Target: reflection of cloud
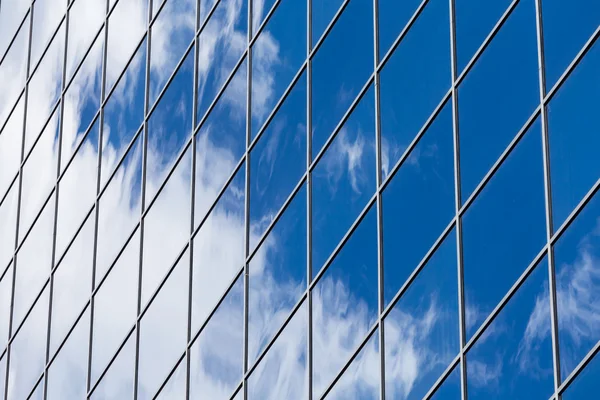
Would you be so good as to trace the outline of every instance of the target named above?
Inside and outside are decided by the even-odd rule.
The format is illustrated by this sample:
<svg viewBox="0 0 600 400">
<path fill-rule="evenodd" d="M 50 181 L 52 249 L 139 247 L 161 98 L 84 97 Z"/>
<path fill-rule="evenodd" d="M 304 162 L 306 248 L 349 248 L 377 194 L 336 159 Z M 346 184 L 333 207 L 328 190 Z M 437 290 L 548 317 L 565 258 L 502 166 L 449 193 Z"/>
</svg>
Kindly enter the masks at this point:
<svg viewBox="0 0 600 400">
<path fill-rule="evenodd" d="M 479 388 L 486 388 L 490 389 L 498 386 L 500 377 L 501 377 L 503 364 L 501 358 L 497 357 L 493 363 L 486 363 L 479 360 L 467 360 L 467 373 L 469 377 L 469 384 Z"/>
<path fill-rule="evenodd" d="M 361 188 L 368 180 L 363 170 L 362 161 L 365 146 L 369 145 L 359 129 L 354 140 L 348 139 L 349 133 L 344 127 L 342 130 L 338 133 L 331 146 L 324 158 L 325 168 L 325 173 L 330 183 L 330 189 L 335 190 L 338 182 L 346 172 L 349 178 L 352 189 L 356 194 L 361 194 Z"/>
</svg>

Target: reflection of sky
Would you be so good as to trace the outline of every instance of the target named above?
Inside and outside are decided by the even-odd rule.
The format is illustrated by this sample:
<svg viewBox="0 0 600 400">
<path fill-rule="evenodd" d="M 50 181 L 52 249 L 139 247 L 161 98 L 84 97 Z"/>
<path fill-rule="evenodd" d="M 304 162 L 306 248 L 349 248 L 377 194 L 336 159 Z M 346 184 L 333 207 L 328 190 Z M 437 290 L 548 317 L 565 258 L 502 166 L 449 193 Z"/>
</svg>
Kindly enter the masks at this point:
<svg viewBox="0 0 600 400">
<path fill-rule="evenodd" d="M 9 49 L 9 45 L 30 1 L 1 0 L 0 15 L 0 336 L 6 342 L 12 317 L 10 356 L 0 353 L 0 394 L 8 382 L 8 398 L 42 398 L 43 383 L 35 386 L 49 357 L 47 396 L 54 399 L 85 397 L 88 360 L 94 398 L 128 398 L 132 392 L 138 359 L 138 398 L 152 398 L 173 369 L 160 398 L 184 398 L 188 362 L 191 398 L 229 399 L 244 377 L 244 297 L 248 298 L 248 398 L 253 399 L 299 399 L 308 397 L 308 373 L 312 370 L 313 396 L 318 399 L 354 355 L 326 398 L 331 399 L 378 399 L 381 347 L 384 343 L 386 398 L 414 399 L 424 396 L 459 354 L 458 263 L 455 228 L 439 238 L 455 215 L 454 143 L 451 99 L 441 104 L 451 87 L 449 4 L 444 0 L 379 1 L 379 52 L 382 59 L 421 3 L 422 11 L 381 70 L 379 88 L 367 83 L 373 72 L 373 1 L 351 0 L 310 61 L 311 89 L 304 65 L 308 39 L 315 45 L 344 1 L 312 1 L 312 38 L 306 38 L 307 1 L 202 0 L 198 23 L 194 0 L 154 0 L 151 33 L 147 35 L 147 0 L 111 0 L 114 10 L 103 27 L 106 0 L 76 0 L 62 24 L 64 9 L 48 0 L 38 0 Z M 467 342 L 546 243 L 542 133 L 539 116 L 462 215 L 462 246 Z M 534 0 L 519 0 L 501 29 L 457 88 L 462 205 L 540 103 Z M 467 390 L 470 398 L 549 398 L 553 393 L 548 266 L 545 257 L 466 352 Z M 548 104 L 549 154 L 555 232 L 598 179 L 596 102 L 598 51 L 596 44 Z M 600 224 L 597 195 L 554 244 L 561 370 L 563 381 L 600 340 Z M 591 0 L 565 4 L 543 2 L 547 85 L 550 89 L 599 24 L 599 7 Z M 511 2 L 455 1 L 458 74 L 464 69 Z M 376 195 L 376 95 L 381 103 L 381 173 L 388 183 L 381 194 L 383 225 L 378 225 Z M 567 399 L 589 397 L 598 376 L 598 355 L 565 393 Z M 456 365 L 433 396 L 437 399 L 456 399 L 460 394 L 460 367 Z M 404 154 L 438 104 L 441 109 L 408 154 Z M 31 19 L 31 78 L 23 95 Z M 386 312 L 381 333 L 377 327 L 380 283 Z M 247 51 L 249 8 L 255 39 L 249 59 Z M 312 317 L 312 368 L 308 368 L 308 320 Z M 437 240 L 441 243 L 416 275 L 413 271 Z M 306 181 L 308 133 L 312 137 L 311 176 Z M 307 90 L 312 92 L 312 132 L 307 127 Z M 333 253 L 363 211 L 362 218 L 334 258 Z M 394 304 L 390 304 L 410 275 L 415 278 Z M 247 104 L 248 71 L 251 75 L 250 111 Z M 198 48 L 191 47 L 199 22 Z M 97 289 L 90 308 L 92 279 Z M 244 292 L 246 260 L 249 289 Z M 135 333 L 138 307 L 143 314 Z M 142 205 L 149 209 L 140 225 Z M 379 282 L 378 260 L 385 268 Z M 252 258 L 247 260 L 246 233 Z M 20 168 L 23 139 L 25 164 Z M 247 133 L 254 147 L 246 149 Z M 378 228 L 384 240 L 378 248 Z M 272 17 L 262 25 L 274 4 Z M 309 244 L 307 217 L 312 228 Z"/>
</svg>

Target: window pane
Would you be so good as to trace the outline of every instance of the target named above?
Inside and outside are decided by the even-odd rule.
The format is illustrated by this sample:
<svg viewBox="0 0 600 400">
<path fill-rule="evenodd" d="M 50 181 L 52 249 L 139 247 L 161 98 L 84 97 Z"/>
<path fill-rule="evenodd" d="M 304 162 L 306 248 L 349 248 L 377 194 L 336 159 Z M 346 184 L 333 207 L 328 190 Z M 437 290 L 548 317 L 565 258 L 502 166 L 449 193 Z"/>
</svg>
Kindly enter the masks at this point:
<svg viewBox="0 0 600 400">
<path fill-rule="evenodd" d="M 18 179 L 12 186 L 4 199 L 0 198 L 0 221 L 4 221 L 0 226 L 0 273 L 2 273 L 4 269 L 8 264 L 13 256 L 15 248 L 16 225 L 18 209 Z"/>
<path fill-rule="evenodd" d="M 600 45 L 598 41 L 573 72 L 566 82 L 552 99 L 547 107 L 552 185 L 553 215 L 553 223 L 555 231 L 561 226 L 566 218 L 600 177 L 600 165 L 598 161 L 597 149 L 600 144 L 600 137 L 597 133 L 600 129 L 600 119 L 596 110 L 600 104 L 600 78 L 597 72 L 600 62 Z"/>
<path fill-rule="evenodd" d="M 543 170 L 540 123 L 536 121 L 463 216 L 463 253 L 467 340 L 471 336 L 546 243 L 546 231 Z"/>
<path fill-rule="evenodd" d="M 379 23 L 378 27 L 379 31 L 379 54 L 380 60 L 384 57 L 389 50 L 392 44 L 404 29 L 408 22 L 421 4 L 422 0 L 410 0 L 399 2 L 395 0 L 378 0 L 379 14 Z M 449 28 L 447 27 L 447 34 L 449 34 Z"/>
<path fill-rule="evenodd" d="M 550 316 L 550 303 L 548 291 L 548 263 L 544 260 L 536 268 L 474 345 L 466 355 L 467 367 L 467 382 L 469 399 L 513 398 L 534 399 L 549 399 L 554 392 Z"/>
<path fill-rule="evenodd" d="M 132 333 L 107 372 L 93 392 L 90 398 L 93 400 L 116 399 L 128 399 L 133 397 L 134 381 L 135 355 L 135 335 Z"/>
<path fill-rule="evenodd" d="M 448 103 L 443 109 L 405 160 L 403 164 L 382 194 L 383 207 L 384 295 L 387 305 L 451 220 L 455 213 L 454 172 L 454 158 L 451 103 Z"/>
<path fill-rule="evenodd" d="M 323 34 L 326 28 L 330 23 L 333 18 L 344 1 L 342 0 L 318 1 L 308 0 L 312 2 L 312 44 L 314 46 Z"/>
<path fill-rule="evenodd" d="M 230 398 L 242 379 L 243 357 L 243 277 L 239 277 L 203 330 L 190 350 L 190 398 L 202 398 L 218 400 Z"/>
<path fill-rule="evenodd" d="M 376 211 L 373 207 L 367 214 L 312 291 L 313 361 L 313 393 L 315 397 L 321 395 L 332 380 L 364 338 L 377 317 L 377 236 Z"/>
<path fill-rule="evenodd" d="M 452 231 L 417 276 L 384 321 L 386 396 L 405 399 L 421 399 L 435 382 L 459 352 L 458 295 L 456 244 L 456 235 Z"/>
<path fill-rule="evenodd" d="M 600 356 L 596 354 L 589 364 L 584 368 L 579 376 L 568 386 L 567 390 L 563 393 L 562 398 L 564 400 L 576 400 L 580 399 L 591 398 L 599 392 L 600 386 L 598 378 L 600 375 Z"/>
<path fill-rule="evenodd" d="M 307 133 L 305 121 L 306 117 L 306 82 L 303 75 L 265 130 L 250 155 L 251 164 L 250 189 L 250 220 L 252 229 L 256 235 L 251 236 L 256 239 L 260 238 L 303 175 L 306 170 L 306 145 Z M 250 251 L 254 249 L 257 244 L 253 241 L 250 245 Z"/>
<path fill-rule="evenodd" d="M 27 75 L 27 65 L 28 47 L 30 24 L 30 20 L 28 16 L 17 34 L 14 41 L 9 49 L 3 48 L 3 44 L 7 46 L 9 42 L 13 39 L 14 31 L 10 31 L 10 34 L 0 35 L 0 57 L 5 56 L 4 60 L 0 65 L 0 76 L 10 76 L 12 79 L 2 79 L 0 82 L 0 104 L 0 129 L 4 123 L 24 88 Z M 4 18 L 9 14 L 5 10 L 8 8 L 4 7 L 0 12 L 0 26 L 6 26 L 13 23 L 19 23 L 22 21 L 10 20 L 13 18 Z M 15 4 L 15 12 L 17 7 L 20 7 Z M 22 124 L 22 118 L 18 121 Z M 24 2 L 19 2 L 21 6 Z M 3 136 L 4 131 L 0 132 Z"/>
<path fill-rule="evenodd" d="M 306 191 L 304 185 L 296 195 L 254 256 L 249 265 L 249 320 L 248 324 L 249 348 L 249 362 L 253 362 L 288 316 L 292 309 L 306 289 L 307 264 L 306 259 L 307 250 L 306 245 Z"/>
<path fill-rule="evenodd" d="M 374 92 L 372 86 L 365 94 L 312 172 L 312 265 L 313 277 L 317 274 L 331 253 L 375 192 L 376 184 L 374 100 Z"/>
<path fill-rule="evenodd" d="M 252 136 L 254 138 L 273 108 L 299 69 L 306 57 L 306 19 L 302 17 L 306 14 L 306 0 L 285 0 L 280 2 L 272 17 L 254 44 L 252 50 L 252 92 L 251 96 L 252 118 Z M 305 91 L 306 83 L 301 80 L 295 85 L 302 85 Z M 298 112 L 303 108 L 302 118 L 306 116 L 305 107 L 299 107 Z"/>
<path fill-rule="evenodd" d="M 0 353 L 4 350 L 7 344 L 10 319 L 10 312 L 12 292 L 12 285 L 13 269 L 12 262 L 4 272 L 3 276 L 0 279 Z M 0 374 L 0 382 L 4 376 Z"/>
<path fill-rule="evenodd" d="M 73 77 L 75 70 L 83 58 L 86 52 L 93 42 L 105 19 L 106 3 L 101 1 L 89 0 L 78 0 L 73 2 L 69 12 L 69 23 L 68 38 L 66 72 L 67 82 Z M 101 32 L 100 37 L 105 36 Z"/>
<path fill-rule="evenodd" d="M 307 323 L 308 319 L 306 303 L 303 303 L 297 311 L 256 368 L 248 380 L 248 400 L 277 400 L 282 399 L 295 400 L 306 399 L 308 395 L 307 364 Z"/>
<path fill-rule="evenodd" d="M 450 37 L 448 2 L 443 0 L 430 1 L 384 67 L 381 73 L 381 88 L 380 92 L 381 104 L 382 160 L 382 171 L 383 177 L 387 176 L 390 170 L 423 126 L 449 89 L 451 81 L 450 62 Z"/>
<path fill-rule="evenodd" d="M 460 142 L 461 190 L 463 203 L 470 196 L 475 188 L 540 103 L 539 90 L 535 13 L 534 0 L 520 2 L 473 68 L 459 87 L 458 107 L 460 134 Z"/>
<path fill-rule="evenodd" d="M 156 399 L 165 400 L 182 399 L 186 399 L 186 371 L 187 365 L 185 357 L 180 362 L 173 374 L 169 379 L 169 380 L 160 392 L 156 397 Z"/>
<path fill-rule="evenodd" d="M 600 3 L 593 0 L 578 0 L 565 2 L 557 0 L 542 0 L 544 51 L 545 63 L 546 85 L 547 91 L 552 87 L 600 24 Z"/>
<path fill-rule="evenodd" d="M 24 102 L 24 96 L 21 96 L 12 113 L 4 126 L 2 127 L 3 118 L 2 120 L 3 111 L 0 106 L 0 142 L 0 158 L 2 161 L 2 167 L 0 170 L 0 201 L 13 181 L 18 171 L 21 161 L 21 150 L 23 130 Z M 6 110 L 7 114 L 10 110 Z"/>
<path fill-rule="evenodd" d="M 554 246 L 559 330 L 560 360 L 562 378 L 566 378 L 600 339 L 600 202 L 600 195 L 596 194 Z"/>
<path fill-rule="evenodd" d="M 454 368 L 450 374 L 444 381 L 441 386 L 437 389 L 431 398 L 433 400 L 461 400 L 461 383 L 460 368 L 460 364 Z"/>
<path fill-rule="evenodd" d="M 370 76 L 373 72 L 373 42 L 372 38 L 373 26 L 372 10 L 373 5 L 371 0 L 352 0 L 348 5 L 323 43 L 313 58 L 312 65 L 312 158 L 316 156 Z M 318 7 L 332 7 L 332 1 L 312 2 Z M 312 13 L 314 19 L 320 14 L 319 10 L 313 8 Z M 319 25 L 313 24 L 313 34 L 317 34 Z"/>
</svg>

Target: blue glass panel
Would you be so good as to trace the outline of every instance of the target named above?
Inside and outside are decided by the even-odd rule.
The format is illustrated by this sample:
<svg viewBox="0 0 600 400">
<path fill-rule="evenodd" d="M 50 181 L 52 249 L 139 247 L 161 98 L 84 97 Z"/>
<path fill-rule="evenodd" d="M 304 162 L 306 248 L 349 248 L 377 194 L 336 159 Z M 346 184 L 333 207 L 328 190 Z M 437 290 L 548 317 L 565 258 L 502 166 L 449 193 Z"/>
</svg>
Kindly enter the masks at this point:
<svg viewBox="0 0 600 400">
<path fill-rule="evenodd" d="M 544 49 L 546 82 L 547 91 L 552 87 L 578 53 L 600 24 L 600 3 L 594 0 L 573 0 L 569 1 L 551 0 L 542 0 L 542 5 Z"/>
<path fill-rule="evenodd" d="M 431 398 L 433 400 L 457 400 L 461 399 L 461 383 L 460 368 L 460 364 L 454 368 L 450 374 L 444 381 L 441 386 L 437 389 Z"/>
<path fill-rule="evenodd" d="M 308 395 L 307 362 L 307 321 L 308 315 L 305 301 L 299 308 L 248 379 L 248 400 L 277 400 L 281 399 L 296 400 L 306 399 Z M 252 321 L 249 326 L 252 327 Z"/>
<path fill-rule="evenodd" d="M 407 24 L 422 2 L 422 0 L 406 0 L 401 2 L 394 0 L 378 0 L 379 14 L 379 53 L 380 59 L 384 57 L 396 39 L 405 28 Z M 450 32 L 449 29 L 446 25 L 448 36 Z"/>
<path fill-rule="evenodd" d="M 542 156 L 540 122 L 536 121 L 463 216 L 463 253 L 467 340 L 474 332 L 543 247 L 546 241 L 546 232 L 543 165 Z"/>
<path fill-rule="evenodd" d="M 450 64 L 450 48 L 448 2 L 444 0 L 432 0 L 427 5 L 381 72 L 381 88 L 380 92 L 381 104 L 382 160 L 382 173 L 385 178 L 390 169 L 406 149 L 450 88 L 451 81 Z"/>
<path fill-rule="evenodd" d="M 251 164 L 250 189 L 250 218 L 252 233 L 250 247 L 250 252 L 254 249 L 256 242 L 262 235 L 303 175 L 306 170 L 306 144 L 307 134 L 305 121 L 306 117 L 306 82 L 303 75 L 265 130 L 250 155 Z"/>
<path fill-rule="evenodd" d="M 460 74 L 464 68 L 475 54 L 478 48 L 483 44 L 484 40 L 490 33 L 499 20 L 511 3 L 511 0 L 497 0 L 491 1 L 469 0 L 455 0 L 456 38 L 456 45 L 458 72 Z M 535 27 L 535 20 L 531 20 L 530 26 Z M 535 0 L 526 0 L 527 3 L 533 4 Z"/>
<path fill-rule="evenodd" d="M 312 2 L 312 22 L 312 42 L 313 46 L 316 44 L 323 34 L 325 30 L 344 2 L 343 0 L 338 0 L 320 1 L 308 0 Z"/>
<path fill-rule="evenodd" d="M 323 392 L 359 345 L 377 318 L 377 293 L 378 289 L 377 256 L 377 238 L 376 209 L 372 207 L 312 290 L 313 361 L 313 393 L 315 397 Z"/>
<path fill-rule="evenodd" d="M 540 102 L 534 0 L 521 1 L 459 87 L 458 105 L 460 136 L 461 193 L 463 202 L 470 196 L 477 185 L 525 123 Z"/>
<path fill-rule="evenodd" d="M 197 83 L 198 87 L 197 114 L 196 123 L 201 121 L 208 108 L 243 54 L 247 46 L 247 25 L 248 19 L 247 0 L 220 0 L 216 6 L 217 7 L 198 37 L 198 70 Z M 244 74 L 244 80 L 240 79 L 235 85 L 230 84 L 230 90 L 222 96 L 235 108 L 235 114 L 240 119 L 245 116 L 247 81 Z M 247 70 L 245 64 L 239 67 Z M 238 75 L 243 73 L 238 71 Z"/>
<path fill-rule="evenodd" d="M 280 3 L 272 17 L 252 47 L 252 75 L 251 98 L 252 120 L 252 137 L 254 138 L 277 102 L 306 58 L 306 19 L 301 17 L 306 14 L 306 0 L 285 0 Z M 301 80 L 295 85 L 306 85 L 305 81 Z M 297 107 L 299 112 L 306 107 L 302 105 Z M 305 120 L 306 110 L 302 115 Z"/>
<path fill-rule="evenodd" d="M 562 398 L 564 400 L 576 400 L 588 398 L 593 398 L 600 391 L 600 380 L 597 378 L 600 377 L 600 356 L 596 354 L 589 364 L 584 368 L 579 376 L 568 386 L 567 390 L 563 393 Z"/>
<path fill-rule="evenodd" d="M 386 397 L 407 399 L 422 399 L 428 391 L 459 352 L 458 296 L 456 237 L 452 231 L 417 276 L 384 321 Z"/>
<path fill-rule="evenodd" d="M 190 398 L 202 398 L 218 400 L 226 400 L 231 398 L 234 391 L 242 378 L 243 358 L 243 277 L 239 277 L 215 313 L 201 332 L 190 351 Z"/>
<path fill-rule="evenodd" d="M 544 260 L 536 268 L 505 306 L 466 355 L 467 369 L 467 382 L 469 399 L 548 399 L 554 393 L 550 317 L 550 303 L 548 291 L 548 263 Z"/>
<path fill-rule="evenodd" d="M 556 231 L 575 207 L 600 177 L 600 165 L 598 158 L 600 119 L 597 112 L 600 101 L 600 77 L 597 72 L 600 65 L 600 43 L 596 43 L 547 106 L 552 186 L 553 224 Z"/>
<path fill-rule="evenodd" d="M 562 377 L 566 378 L 600 339 L 600 195 L 596 194 L 554 246 L 559 330 L 560 362 Z"/>
<path fill-rule="evenodd" d="M 389 302 L 437 239 L 455 214 L 454 193 L 452 112 L 450 103 L 445 106 L 405 161 L 382 194 L 383 206 L 383 220 L 384 288 L 385 305 Z"/>
<path fill-rule="evenodd" d="M 250 362 L 254 361 L 291 312 L 292 308 L 306 289 L 307 266 L 306 259 L 306 191 L 304 185 L 296 195 L 254 256 L 249 264 L 249 358 Z"/>
<path fill-rule="evenodd" d="M 159 101 L 148 121 L 148 138 L 146 182 L 146 205 L 154 197 L 158 189 L 170 171 L 176 159 L 183 147 L 191 137 L 193 108 L 192 104 L 193 90 L 193 52 L 190 52 Z"/>
<path fill-rule="evenodd" d="M 373 71 L 373 42 L 372 38 L 373 26 L 372 10 L 373 6 L 371 0 L 352 0 L 348 5 L 328 36 L 313 58 L 312 67 L 312 157 L 316 156 L 370 76 Z M 332 2 L 315 2 L 329 8 Z M 318 11 L 313 8 L 313 16 L 319 15 Z M 318 30 L 313 25 L 313 35 Z"/>
<path fill-rule="evenodd" d="M 312 253 L 313 277 L 317 274 L 331 253 L 375 192 L 376 184 L 374 100 L 374 94 L 372 86 L 365 94 L 312 172 Z"/>
<path fill-rule="evenodd" d="M 272 8 L 276 1 L 277 0 L 253 0 L 252 9 L 252 32 L 254 36 L 260 26 L 263 22 L 269 12 Z M 300 20 L 299 15 L 296 19 Z M 281 2 L 277 4 L 278 7 Z M 285 0 L 289 2 L 289 0 Z M 294 1 L 290 1 L 293 3 Z M 306 20 L 304 23 L 306 24 Z M 304 1 L 310 1 L 306 0 Z"/>
</svg>

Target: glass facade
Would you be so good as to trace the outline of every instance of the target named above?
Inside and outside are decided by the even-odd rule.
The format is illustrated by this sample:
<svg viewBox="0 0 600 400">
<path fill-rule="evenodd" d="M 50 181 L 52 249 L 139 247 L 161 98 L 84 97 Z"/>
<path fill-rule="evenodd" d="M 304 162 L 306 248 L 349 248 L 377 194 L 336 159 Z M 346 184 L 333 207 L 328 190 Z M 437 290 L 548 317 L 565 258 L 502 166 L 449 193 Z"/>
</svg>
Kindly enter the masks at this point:
<svg viewBox="0 0 600 400">
<path fill-rule="evenodd" d="M 600 15 L 600 1 L 591 0 L 0 0 L 0 396 L 5 399 L 419 399 L 595 399 L 600 391 Z"/>
</svg>

